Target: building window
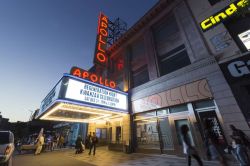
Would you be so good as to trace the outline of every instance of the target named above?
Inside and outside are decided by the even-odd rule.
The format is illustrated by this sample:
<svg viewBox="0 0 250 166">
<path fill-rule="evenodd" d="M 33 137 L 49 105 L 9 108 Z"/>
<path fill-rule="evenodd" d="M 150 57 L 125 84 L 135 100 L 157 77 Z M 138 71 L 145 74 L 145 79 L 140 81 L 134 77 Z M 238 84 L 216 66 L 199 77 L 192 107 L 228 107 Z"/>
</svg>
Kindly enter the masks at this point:
<svg viewBox="0 0 250 166">
<path fill-rule="evenodd" d="M 250 23 L 249 25 L 250 19 L 250 13 L 249 13 L 244 16 L 238 15 L 237 15 L 231 18 L 224 22 L 224 24 L 230 34 L 238 46 L 241 51 L 241 52 L 245 52 L 250 51 Z"/>
<path fill-rule="evenodd" d="M 143 57 L 144 57 L 145 53 L 144 41 L 142 40 L 138 40 L 132 44 L 131 47 L 131 62 L 133 62 Z"/>
<path fill-rule="evenodd" d="M 222 0 L 208 0 L 209 2 L 212 6 L 221 1 Z"/>
<path fill-rule="evenodd" d="M 157 54 L 158 65 L 160 74 L 160 76 L 162 76 L 177 70 L 191 64 L 186 48 L 177 23 L 175 18 L 174 15 L 171 15 L 162 22 L 154 26 L 153 29 L 154 40 Z"/>
<path fill-rule="evenodd" d="M 196 102 L 192 105 L 194 105 L 195 109 L 199 109 L 209 107 L 214 107 L 215 106 L 213 100 L 207 100 L 203 101 Z"/>
<path fill-rule="evenodd" d="M 132 76 L 131 85 L 132 89 L 134 87 L 136 87 L 145 83 L 149 81 L 149 75 L 147 67 L 147 65 L 144 66 L 134 71 L 132 71 Z"/>
<path fill-rule="evenodd" d="M 119 76 L 116 80 L 117 85 L 117 89 L 123 91 L 124 90 L 124 86 L 123 75 Z"/>
<path fill-rule="evenodd" d="M 188 111 L 187 105 L 185 104 L 186 105 L 181 105 L 173 107 L 170 107 L 169 109 L 169 113 L 177 113 L 181 112 Z"/>
<path fill-rule="evenodd" d="M 152 149 L 159 149 L 159 139 L 157 125 L 156 112 L 154 111 L 152 112 L 143 113 L 136 115 L 136 129 L 137 143 L 139 148 Z"/>
<path fill-rule="evenodd" d="M 176 48 L 175 48 L 169 52 L 162 56 L 158 57 L 159 66 L 160 74 L 161 76 L 172 72 L 177 70 L 190 64 L 192 64 L 191 63 L 186 50 L 184 44 L 183 44 Z"/>
</svg>

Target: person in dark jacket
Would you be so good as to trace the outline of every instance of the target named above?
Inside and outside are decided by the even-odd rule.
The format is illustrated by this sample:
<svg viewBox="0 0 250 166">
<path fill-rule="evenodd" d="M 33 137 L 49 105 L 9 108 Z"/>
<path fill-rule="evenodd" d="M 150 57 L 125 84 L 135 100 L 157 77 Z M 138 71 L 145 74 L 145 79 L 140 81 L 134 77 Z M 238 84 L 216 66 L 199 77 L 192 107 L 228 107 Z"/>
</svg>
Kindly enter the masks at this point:
<svg viewBox="0 0 250 166">
<path fill-rule="evenodd" d="M 231 153 L 240 164 L 240 166 L 249 166 L 250 164 L 248 157 L 247 150 L 245 146 L 243 146 L 241 142 L 239 141 L 241 140 L 235 139 L 237 140 L 233 139 L 232 142 L 232 144 L 228 146 L 227 151 Z"/>
<path fill-rule="evenodd" d="M 91 152 L 93 148 L 93 155 L 95 155 L 96 149 L 96 144 L 98 143 L 98 139 L 95 133 L 96 132 L 93 132 L 93 136 L 90 136 L 89 142 L 90 148 L 89 155 L 91 155 Z"/>
<path fill-rule="evenodd" d="M 230 125 L 230 127 L 232 131 L 232 133 L 231 138 L 237 141 L 238 142 L 239 142 L 244 146 L 249 149 L 250 149 L 250 141 L 248 137 L 242 130 L 238 129 L 233 125 Z"/>
<path fill-rule="evenodd" d="M 199 165 L 199 166 L 203 166 L 202 160 L 201 159 L 198 154 L 198 153 L 195 148 L 191 145 L 191 141 L 189 135 L 188 136 L 189 128 L 187 125 L 183 125 L 181 126 L 181 130 L 183 145 L 183 151 L 185 155 L 186 153 L 187 157 L 188 166 L 191 166 L 191 157 L 192 157 L 197 160 L 197 161 Z"/>
<path fill-rule="evenodd" d="M 83 145 L 81 136 L 78 136 L 78 137 L 75 143 L 75 150 L 76 148 L 75 154 L 78 154 L 83 152 L 83 146 L 81 145 Z"/>
<path fill-rule="evenodd" d="M 86 148 L 90 148 L 90 144 L 91 132 L 86 136 L 85 140 L 85 144 Z"/>
</svg>

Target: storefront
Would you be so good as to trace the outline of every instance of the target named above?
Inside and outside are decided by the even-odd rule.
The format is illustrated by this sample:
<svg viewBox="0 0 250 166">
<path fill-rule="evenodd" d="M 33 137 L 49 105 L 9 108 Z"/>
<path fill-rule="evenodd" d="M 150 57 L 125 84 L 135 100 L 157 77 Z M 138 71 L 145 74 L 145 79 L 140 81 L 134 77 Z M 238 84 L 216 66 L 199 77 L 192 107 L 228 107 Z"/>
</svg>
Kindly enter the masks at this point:
<svg viewBox="0 0 250 166">
<path fill-rule="evenodd" d="M 180 127 L 185 124 L 189 126 L 191 132 L 189 133 L 191 140 L 192 144 L 199 147 L 201 152 L 203 152 L 202 150 L 203 140 L 202 136 L 204 133 L 202 132 L 204 119 L 209 119 L 213 122 L 214 126 L 214 130 L 220 138 L 222 142 L 226 142 L 223 136 L 222 130 L 217 114 L 218 110 L 215 105 L 213 100 L 206 100 L 204 101 L 196 102 L 158 110 L 154 111 L 150 111 L 145 113 L 140 113 L 135 116 L 137 144 L 138 148 L 143 150 L 147 149 L 151 151 L 155 148 L 155 151 L 161 151 L 161 153 L 173 154 L 177 154 L 181 155 L 183 150 L 182 149 L 182 142 L 180 130 Z"/>
<path fill-rule="evenodd" d="M 37 118 L 44 120 L 52 120 L 56 121 L 69 122 L 88 123 L 88 131 L 84 132 L 95 132 L 99 139 L 99 145 L 106 145 L 114 143 L 119 143 L 124 144 L 128 143 L 129 139 L 130 129 L 130 120 L 127 107 L 128 103 L 127 94 L 123 92 L 116 90 L 106 86 L 102 85 L 68 74 L 64 74 L 64 75 L 56 85 L 45 98 L 41 103 L 41 107 L 39 112 Z"/>
<path fill-rule="evenodd" d="M 136 142 L 137 151 L 142 151 L 152 153 L 159 152 L 169 154 L 183 155 L 182 144 L 182 140 L 180 131 L 180 127 L 185 124 L 189 126 L 191 132 L 189 132 L 192 144 L 197 147 L 200 152 L 204 157 L 203 130 L 203 123 L 205 119 L 209 119 L 213 125 L 213 129 L 223 146 L 226 142 L 221 124 L 220 114 L 206 80 L 203 79 L 165 91 L 134 101 L 132 103 L 134 115 Z"/>
<path fill-rule="evenodd" d="M 224 63 L 220 64 L 221 69 L 227 81 L 230 86 L 233 93 L 244 116 L 247 121 L 247 122 L 250 127 L 250 105 L 249 101 L 250 97 L 250 53 L 248 52 L 249 53 L 245 55 Z"/>
</svg>

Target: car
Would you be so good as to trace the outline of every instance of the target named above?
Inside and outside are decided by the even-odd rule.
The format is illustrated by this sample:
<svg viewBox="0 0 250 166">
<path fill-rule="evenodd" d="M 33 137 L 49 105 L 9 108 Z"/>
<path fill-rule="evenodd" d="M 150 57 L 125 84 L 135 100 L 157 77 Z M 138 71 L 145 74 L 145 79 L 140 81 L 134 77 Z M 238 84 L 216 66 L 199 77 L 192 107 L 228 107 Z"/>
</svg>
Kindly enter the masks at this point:
<svg viewBox="0 0 250 166">
<path fill-rule="evenodd" d="M 12 132 L 10 131 L 0 131 L 0 166 L 12 166 L 12 158 L 14 151 L 15 148 L 14 143 L 14 136 Z"/>
<path fill-rule="evenodd" d="M 20 145 L 20 146 L 16 148 L 20 155 L 23 151 L 31 151 L 35 152 L 36 148 L 37 148 L 36 144 L 24 144 Z"/>
</svg>

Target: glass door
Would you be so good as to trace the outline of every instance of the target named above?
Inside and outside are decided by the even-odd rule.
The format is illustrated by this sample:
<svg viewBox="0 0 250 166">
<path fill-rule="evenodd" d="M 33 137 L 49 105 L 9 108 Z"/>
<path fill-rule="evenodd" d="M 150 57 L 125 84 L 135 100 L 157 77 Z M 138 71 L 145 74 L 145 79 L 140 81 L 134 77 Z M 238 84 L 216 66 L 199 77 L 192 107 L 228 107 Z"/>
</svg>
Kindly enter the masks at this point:
<svg viewBox="0 0 250 166">
<path fill-rule="evenodd" d="M 162 145 L 161 145 L 162 150 L 173 150 L 174 148 L 173 140 L 172 135 L 171 128 L 170 124 L 169 119 L 170 118 L 167 117 L 159 119 L 159 130 L 160 140 Z"/>
<path fill-rule="evenodd" d="M 190 121 L 187 114 L 186 116 L 181 116 L 171 117 L 171 123 L 173 136 L 174 148 L 175 154 L 182 156 L 184 155 L 183 150 L 183 141 L 181 131 L 181 127 L 182 125 L 186 125 L 189 127 L 189 131 L 188 134 L 192 145 L 195 146 L 196 144 L 194 140 L 194 131 L 190 122 Z"/>
</svg>

